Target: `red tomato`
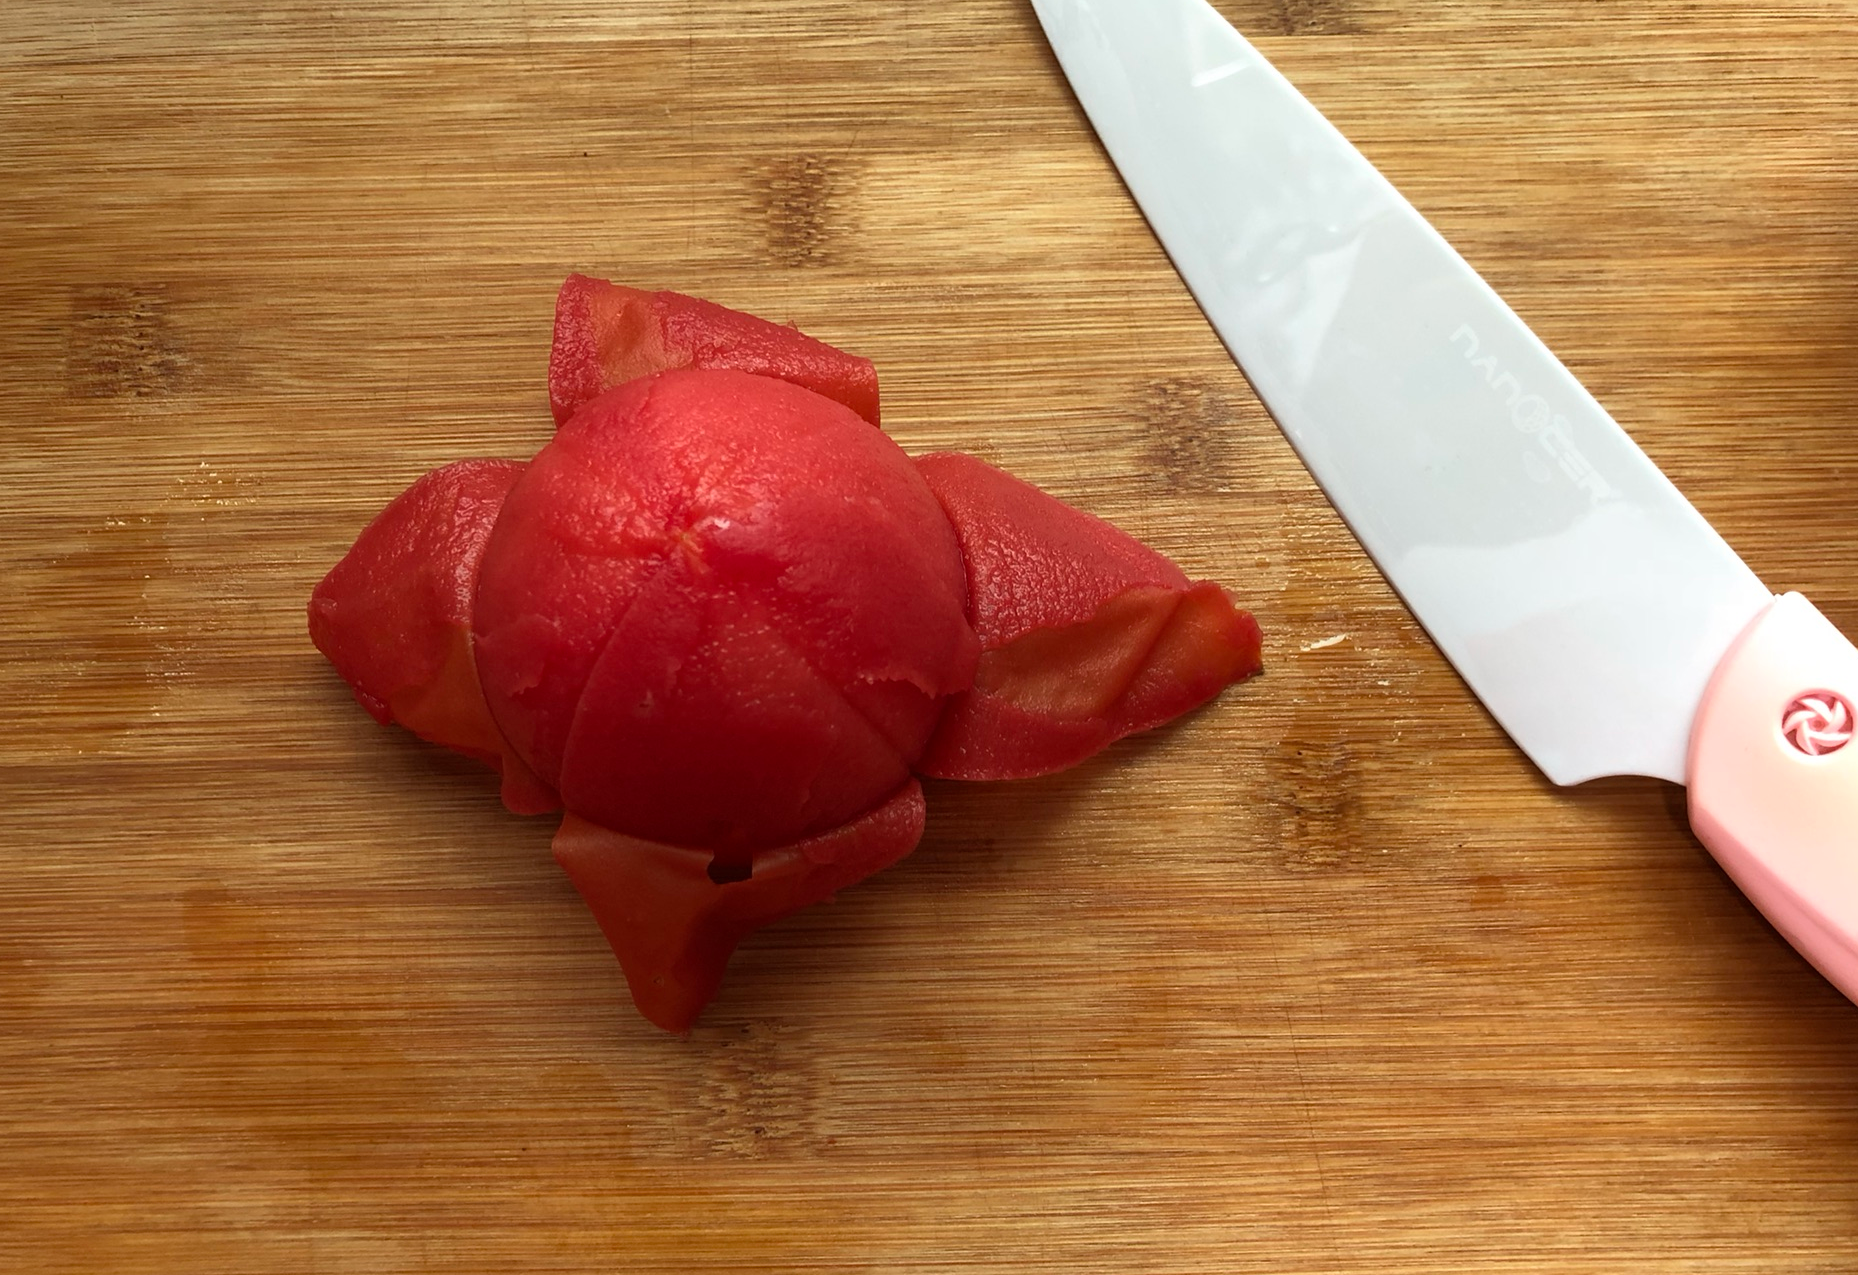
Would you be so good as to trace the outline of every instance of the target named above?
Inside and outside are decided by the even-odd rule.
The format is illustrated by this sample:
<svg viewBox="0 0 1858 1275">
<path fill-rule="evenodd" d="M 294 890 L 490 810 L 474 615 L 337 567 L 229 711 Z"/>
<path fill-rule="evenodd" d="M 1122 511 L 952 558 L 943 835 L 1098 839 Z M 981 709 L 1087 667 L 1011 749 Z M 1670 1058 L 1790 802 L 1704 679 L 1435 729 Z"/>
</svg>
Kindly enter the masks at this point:
<svg viewBox="0 0 1858 1275">
<path fill-rule="evenodd" d="M 1075 764 L 1123 735 L 1156 726 L 1259 670 L 1259 627 L 1214 583 L 1192 581 L 1170 561 L 1120 531 L 972 458 L 949 453 L 912 461 L 880 430 L 871 364 L 781 327 L 673 293 L 646 294 L 575 276 L 561 290 L 549 387 L 560 430 L 531 462 L 463 461 L 425 476 L 375 519 L 311 596 L 310 635 L 371 714 L 499 768 L 506 805 L 523 814 L 567 807 L 554 850 L 614 948 L 640 1011 L 667 1030 L 686 1030 L 715 991 L 731 952 L 746 934 L 904 857 L 922 836 L 925 805 L 915 774 L 979 780 L 1036 775 Z"/>
</svg>

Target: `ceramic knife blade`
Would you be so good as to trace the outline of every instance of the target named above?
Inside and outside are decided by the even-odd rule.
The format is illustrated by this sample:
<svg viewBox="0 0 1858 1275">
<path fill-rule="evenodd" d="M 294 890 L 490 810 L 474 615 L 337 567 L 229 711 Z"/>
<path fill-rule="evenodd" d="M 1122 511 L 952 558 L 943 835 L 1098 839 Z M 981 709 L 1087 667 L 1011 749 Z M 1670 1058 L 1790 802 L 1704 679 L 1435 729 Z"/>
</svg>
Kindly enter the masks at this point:
<svg viewBox="0 0 1858 1275">
<path fill-rule="evenodd" d="M 1205 0 L 1032 0 L 1041 24 L 1098 136 L 1184 281 L 1262 401 L 1373 560 L 1498 722 L 1551 780 L 1566 785 L 1608 774 L 1643 774 L 1689 785 L 1693 828 L 1773 922 L 1850 996 L 1858 984 L 1858 748 L 1848 748 L 1858 694 L 1858 652 L 1798 594 L 1776 599 L 1545 345 L 1373 166 Z"/>
</svg>

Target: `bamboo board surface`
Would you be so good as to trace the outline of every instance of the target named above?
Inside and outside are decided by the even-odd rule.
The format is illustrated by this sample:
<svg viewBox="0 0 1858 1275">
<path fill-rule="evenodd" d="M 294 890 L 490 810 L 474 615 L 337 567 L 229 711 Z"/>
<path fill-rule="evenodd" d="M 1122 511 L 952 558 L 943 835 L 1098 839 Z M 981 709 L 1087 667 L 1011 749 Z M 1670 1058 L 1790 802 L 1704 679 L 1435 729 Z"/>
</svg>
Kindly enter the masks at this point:
<svg viewBox="0 0 1858 1275">
<path fill-rule="evenodd" d="M 1021 0 L 391 1 L 380 3 L 10 0 L 0 13 L 0 695 L 11 715 L 0 741 L 0 1271 L 51 1272 L 1807 1272 L 1858 1267 L 1858 1013 L 1773 935 L 1689 835 L 1678 789 L 1638 779 L 1553 790 L 1488 720 L 1364 558 L 1231 366 L 1116 181 Z M 889 430 L 909 449 L 968 449 L 1124 526 L 1240 595 L 1266 628 L 1268 675 L 1183 721 L 1050 780 L 932 788 L 928 837 L 904 864 L 751 940 L 692 1037 L 667 1038 L 637 1019 L 598 931 L 547 854 L 551 823 L 502 814 L 486 774 L 366 720 L 305 638 L 306 594 L 370 516 L 419 472 L 462 455 L 529 456 L 549 434 L 543 377 L 554 288 L 570 270 L 697 294 L 803 327 L 877 361 Z M 1519 309 L 1763 577 L 1858 633 L 1858 2 L 1720 0 L 1218 0 Z"/>
</svg>

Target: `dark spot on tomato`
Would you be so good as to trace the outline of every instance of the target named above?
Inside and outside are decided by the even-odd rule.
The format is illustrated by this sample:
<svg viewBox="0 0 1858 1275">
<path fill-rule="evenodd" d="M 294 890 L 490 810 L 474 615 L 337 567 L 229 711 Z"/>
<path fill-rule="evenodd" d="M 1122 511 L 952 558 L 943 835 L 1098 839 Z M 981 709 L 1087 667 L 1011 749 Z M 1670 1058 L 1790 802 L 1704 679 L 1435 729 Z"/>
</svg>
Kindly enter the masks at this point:
<svg viewBox="0 0 1858 1275">
<path fill-rule="evenodd" d="M 707 874 L 714 883 L 722 885 L 749 880 L 752 875 L 752 861 L 745 859 L 726 859 L 719 856 L 713 856 L 707 868 Z"/>
</svg>

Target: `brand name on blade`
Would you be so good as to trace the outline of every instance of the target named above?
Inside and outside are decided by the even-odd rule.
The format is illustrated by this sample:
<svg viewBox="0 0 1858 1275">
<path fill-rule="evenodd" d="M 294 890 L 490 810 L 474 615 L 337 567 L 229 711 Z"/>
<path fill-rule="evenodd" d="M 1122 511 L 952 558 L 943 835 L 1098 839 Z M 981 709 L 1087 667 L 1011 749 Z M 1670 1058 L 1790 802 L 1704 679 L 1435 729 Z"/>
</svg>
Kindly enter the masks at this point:
<svg viewBox="0 0 1858 1275">
<path fill-rule="evenodd" d="M 1554 471 L 1542 460 L 1544 455 L 1595 505 L 1620 495 L 1594 468 L 1572 441 L 1570 420 L 1554 411 L 1542 396 L 1527 392 L 1515 376 L 1502 368 L 1495 354 L 1480 355 L 1482 342 L 1470 325 L 1460 325 L 1450 339 L 1455 348 L 1463 342 L 1463 357 L 1472 369 L 1480 372 L 1486 385 L 1505 402 L 1511 423 L 1518 433 L 1533 438 L 1542 455 L 1525 452 L 1525 466 L 1537 481 L 1551 481 Z"/>
</svg>

